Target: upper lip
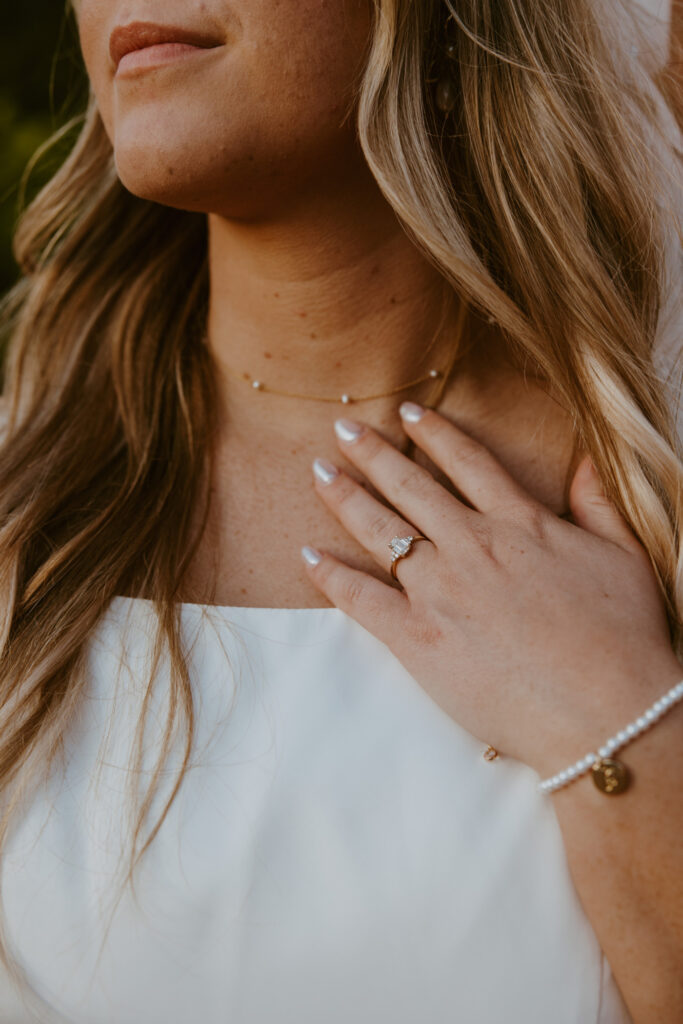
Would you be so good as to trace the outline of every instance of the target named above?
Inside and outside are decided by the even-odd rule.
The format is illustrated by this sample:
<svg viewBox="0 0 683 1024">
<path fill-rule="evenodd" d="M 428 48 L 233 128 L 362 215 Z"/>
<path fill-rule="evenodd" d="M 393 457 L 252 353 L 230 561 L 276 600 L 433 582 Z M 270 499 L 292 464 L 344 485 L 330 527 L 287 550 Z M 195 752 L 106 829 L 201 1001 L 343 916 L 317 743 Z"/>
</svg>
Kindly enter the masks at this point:
<svg viewBox="0 0 683 1024">
<path fill-rule="evenodd" d="M 157 24 L 148 22 L 134 22 L 124 26 L 117 26 L 113 31 L 110 38 L 110 56 L 116 67 L 123 57 L 128 53 L 156 45 L 170 43 L 183 43 L 205 48 L 219 46 L 223 41 L 208 33 L 178 26 Z"/>
</svg>

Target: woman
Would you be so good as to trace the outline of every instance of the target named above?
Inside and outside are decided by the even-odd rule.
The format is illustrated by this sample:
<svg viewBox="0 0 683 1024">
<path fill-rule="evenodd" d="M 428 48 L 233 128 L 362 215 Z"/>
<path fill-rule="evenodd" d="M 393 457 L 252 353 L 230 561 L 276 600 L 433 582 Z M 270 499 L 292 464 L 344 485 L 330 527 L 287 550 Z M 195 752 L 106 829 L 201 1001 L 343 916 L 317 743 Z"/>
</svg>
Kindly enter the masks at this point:
<svg viewBox="0 0 683 1024">
<path fill-rule="evenodd" d="M 665 110 L 642 68 L 593 2 L 517 0 L 248 0 L 80 0 L 75 7 L 93 98 L 74 152 L 22 220 L 16 247 L 26 274 L 12 301 L 13 333 L 6 372 L 7 438 L 0 455 L 4 589 L 2 778 L 4 806 L 2 897 L 6 960 L 46 1014 L 75 1022 L 516 1022 L 673 1022 L 683 1013 L 680 824 L 683 802 L 680 522 L 683 475 L 670 390 L 656 361 L 674 300 L 665 251 L 675 233 Z"/>
</svg>

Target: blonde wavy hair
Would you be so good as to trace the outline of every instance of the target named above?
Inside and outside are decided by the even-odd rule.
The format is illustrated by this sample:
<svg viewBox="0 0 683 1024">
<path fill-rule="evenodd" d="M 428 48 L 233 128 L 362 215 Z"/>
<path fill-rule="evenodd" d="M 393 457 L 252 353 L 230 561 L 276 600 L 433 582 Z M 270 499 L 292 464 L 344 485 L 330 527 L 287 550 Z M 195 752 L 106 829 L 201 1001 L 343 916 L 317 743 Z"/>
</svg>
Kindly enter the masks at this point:
<svg viewBox="0 0 683 1024">
<path fill-rule="evenodd" d="M 440 269 L 445 280 L 483 316 L 494 318 L 519 364 L 548 386 L 573 418 L 577 442 L 591 455 L 608 493 L 649 552 L 665 599 L 673 647 L 681 651 L 683 608 L 682 496 L 683 466 L 672 408 L 653 358 L 667 283 L 665 251 L 671 240 L 674 203 L 666 113 L 656 87 L 593 0 L 375 0 L 376 22 L 358 98 L 358 132 L 369 165 L 385 196 L 416 243 Z M 91 100 L 71 156 L 24 213 L 16 237 L 16 254 L 24 276 L 5 304 L 7 429 L 0 451 L 0 787 L 3 794 L 2 844 L 23 794 L 53 766 L 88 687 L 85 658 L 88 640 L 115 595 L 152 599 L 160 621 L 155 653 L 170 652 L 171 670 L 163 748 L 150 784 L 137 792 L 130 874 L 159 829 L 192 758 L 194 725 L 192 688 L 180 634 L 178 594 L 202 530 L 193 527 L 195 509 L 207 509 L 215 407 L 209 351 L 202 343 L 208 302 L 206 217 L 137 199 L 122 187 L 95 101 Z M 169 799 L 155 819 L 150 812 L 155 791 L 178 736 L 184 752 Z M 457 103 L 447 116 L 435 104 L 435 81 L 448 73 Z M 137 754 L 144 754 L 145 721 L 154 687 L 150 681 L 137 736 Z M 452 43 L 449 57 L 442 52 L 447 20 Z"/>
</svg>

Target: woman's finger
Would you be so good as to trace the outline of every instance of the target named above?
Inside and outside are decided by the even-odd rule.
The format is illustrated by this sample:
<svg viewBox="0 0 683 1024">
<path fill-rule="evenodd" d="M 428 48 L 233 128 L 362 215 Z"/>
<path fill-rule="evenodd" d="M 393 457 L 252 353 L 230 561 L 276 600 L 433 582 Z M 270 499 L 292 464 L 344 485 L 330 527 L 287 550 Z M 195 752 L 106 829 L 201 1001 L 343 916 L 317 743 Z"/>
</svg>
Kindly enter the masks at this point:
<svg viewBox="0 0 683 1024">
<path fill-rule="evenodd" d="M 313 469 L 317 491 L 329 509 L 349 532 L 372 554 L 380 566 L 388 572 L 391 568 L 392 558 L 390 543 L 394 537 L 405 537 L 425 533 L 420 524 L 411 524 L 373 497 L 358 483 L 331 463 L 317 458 L 313 464 Z M 434 553 L 434 544 L 419 544 L 420 554 L 430 547 Z"/>
<path fill-rule="evenodd" d="M 400 414 L 407 434 L 449 478 L 461 494 L 479 511 L 485 513 L 504 509 L 511 510 L 539 504 L 512 476 L 487 448 L 435 411 L 423 409 L 413 403 L 406 402 L 401 405 Z"/>
<path fill-rule="evenodd" d="M 476 514 L 436 481 L 430 472 L 404 455 L 371 428 L 347 419 L 340 419 L 335 422 L 335 430 L 341 449 L 349 460 L 363 472 L 377 490 L 410 522 L 414 523 L 438 545 L 439 540 L 451 534 L 458 517 L 463 521 Z"/>
<path fill-rule="evenodd" d="M 308 575 L 314 585 L 338 608 L 348 614 L 379 639 L 388 645 L 396 639 L 397 632 L 402 630 L 409 607 L 409 601 L 403 592 L 365 573 L 351 568 L 328 553 L 321 552 L 314 547 L 306 546 L 301 552 Z"/>
<path fill-rule="evenodd" d="M 569 492 L 569 502 L 575 524 L 584 529 L 629 551 L 635 552 L 646 559 L 650 559 L 645 549 L 625 519 L 607 496 L 599 476 L 589 456 L 584 456 L 574 474 Z"/>
</svg>

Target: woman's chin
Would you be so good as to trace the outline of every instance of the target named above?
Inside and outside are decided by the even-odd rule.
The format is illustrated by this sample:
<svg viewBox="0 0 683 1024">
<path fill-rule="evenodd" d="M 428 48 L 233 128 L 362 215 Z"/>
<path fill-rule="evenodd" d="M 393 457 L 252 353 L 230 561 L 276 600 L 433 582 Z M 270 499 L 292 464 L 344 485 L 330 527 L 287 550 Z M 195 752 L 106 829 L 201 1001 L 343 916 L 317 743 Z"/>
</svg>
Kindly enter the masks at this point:
<svg viewBox="0 0 683 1024">
<path fill-rule="evenodd" d="M 314 186 L 316 176 L 309 161 L 302 162 L 291 154 L 279 153 L 277 158 L 255 155 L 253 149 L 246 150 L 242 147 L 231 154 L 227 148 L 222 150 L 220 158 L 188 159 L 188 154 L 195 151 L 189 146 L 184 147 L 140 144 L 123 145 L 117 140 L 115 151 L 115 165 L 119 179 L 127 190 L 139 198 L 177 209 L 239 219 L 257 219 L 277 217 L 278 212 L 290 206 L 305 182 L 308 189 Z M 316 177 L 324 178 L 322 167 Z"/>
<path fill-rule="evenodd" d="M 245 219 L 261 218 L 273 213 L 272 197 L 268 204 L 264 203 L 265 188 L 257 187 L 243 177 L 232 176 L 220 182 L 202 179 L 193 174 L 185 176 L 178 172 L 169 174 L 167 169 L 160 170 L 158 174 L 151 173 L 150 166 L 146 167 L 144 175 L 139 173 L 139 167 L 133 169 L 117 163 L 118 176 L 125 189 L 138 198 L 182 211 L 216 215 L 229 219 Z"/>
<path fill-rule="evenodd" d="M 154 150 L 136 146 L 116 148 L 115 163 L 118 176 L 124 187 L 138 198 L 182 210 L 209 213 L 219 197 L 223 198 L 239 187 L 236 174 L 217 180 L 215 166 L 209 170 L 213 173 L 202 174 L 201 167 L 188 161 L 186 153 L 174 152 L 172 148 L 166 151 L 157 146 Z"/>
</svg>

